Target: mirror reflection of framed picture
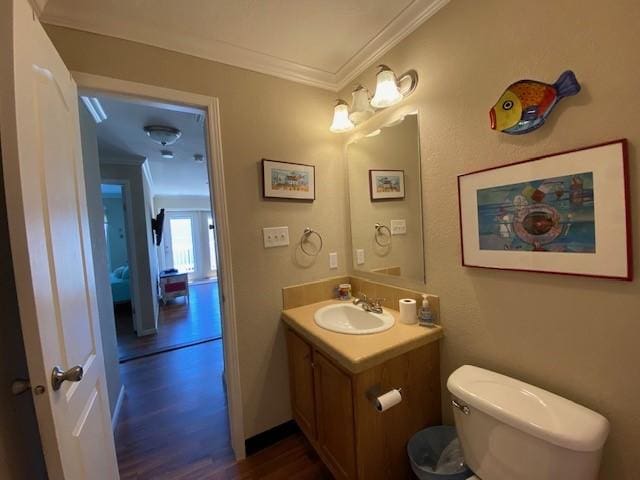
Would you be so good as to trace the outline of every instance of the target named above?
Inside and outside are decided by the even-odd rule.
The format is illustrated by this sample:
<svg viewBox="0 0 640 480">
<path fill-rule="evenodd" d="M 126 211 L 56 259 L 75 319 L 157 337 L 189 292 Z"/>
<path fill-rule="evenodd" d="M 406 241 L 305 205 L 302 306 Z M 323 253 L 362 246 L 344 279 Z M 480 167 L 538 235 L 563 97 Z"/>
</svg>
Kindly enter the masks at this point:
<svg viewBox="0 0 640 480">
<path fill-rule="evenodd" d="M 307 200 L 311 201 L 315 200 L 315 167 L 312 165 L 308 165 L 286 162 L 281 162 L 264 159 L 262 161 L 263 185 L 263 194 L 264 198 L 275 198 L 299 200 Z"/>
<path fill-rule="evenodd" d="M 404 170 L 369 170 L 369 183 L 371 200 L 400 199 L 405 198 L 405 193 Z"/>
</svg>

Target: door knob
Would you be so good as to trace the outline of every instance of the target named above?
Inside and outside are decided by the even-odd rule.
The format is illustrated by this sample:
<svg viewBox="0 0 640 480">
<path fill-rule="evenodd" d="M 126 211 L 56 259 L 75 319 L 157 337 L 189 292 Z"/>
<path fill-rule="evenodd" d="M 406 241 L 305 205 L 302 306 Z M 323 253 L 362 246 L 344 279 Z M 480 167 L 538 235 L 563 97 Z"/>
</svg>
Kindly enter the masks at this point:
<svg viewBox="0 0 640 480">
<path fill-rule="evenodd" d="M 28 392 L 31 388 L 29 380 L 24 378 L 20 378 L 14 380 L 11 385 L 11 390 L 12 394 L 16 396 Z"/>
<path fill-rule="evenodd" d="M 18 396 L 24 394 L 32 389 L 29 379 L 23 378 L 17 378 L 12 382 L 11 387 L 11 391 L 13 395 Z M 45 387 L 41 385 L 36 385 L 33 389 L 34 394 L 39 395 L 43 394 L 45 391 Z"/>
<path fill-rule="evenodd" d="M 61 386 L 64 381 L 79 382 L 83 377 L 83 368 L 80 366 L 75 366 L 65 371 L 59 367 L 55 366 L 52 372 L 51 382 L 53 390 L 55 391 L 59 390 Z"/>
</svg>

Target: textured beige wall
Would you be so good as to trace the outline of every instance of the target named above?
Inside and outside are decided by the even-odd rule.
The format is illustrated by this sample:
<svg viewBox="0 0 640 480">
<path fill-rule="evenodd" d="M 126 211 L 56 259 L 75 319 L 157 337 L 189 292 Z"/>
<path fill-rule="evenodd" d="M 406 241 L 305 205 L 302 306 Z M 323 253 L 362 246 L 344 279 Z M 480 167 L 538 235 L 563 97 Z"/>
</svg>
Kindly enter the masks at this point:
<svg viewBox="0 0 640 480">
<path fill-rule="evenodd" d="M 334 94 L 261 74 L 127 41 L 61 28 L 47 26 L 47 31 L 70 69 L 218 97 L 220 101 L 222 141 L 232 245 L 232 256 L 237 304 L 240 365 L 246 435 L 251 436 L 291 418 L 288 397 L 288 374 L 284 336 L 280 322 L 281 290 L 283 286 L 346 273 L 346 246 L 345 177 L 340 138 L 328 131 Z M 312 203 L 262 200 L 259 162 L 263 158 L 316 165 L 317 199 Z M 295 245 L 306 225 L 323 232 L 324 250 L 314 263 L 300 257 Z M 289 225 L 292 247 L 263 249 L 261 227 Z M 336 270 L 328 270 L 328 254 L 331 250 L 339 253 L 340 268 Z"/>
<path fill-rule="evenodd" d="M 640 282 L 626 283 L 617 281 L 462 268 L 460 260 L 456 175 L 465 172 L 622 137 L 630 139 L 632 212 L 640 212 L 637 147 L 640 143 L 638 124 L 640 73 L 640 7 L 636 0 L 621 0 L 614 2 L 560 0 L 531 2 L 455 0 L 380 60 L 400 72 L 413 67 L 420 73 L 420 84 L 412 98 L 420 107 L 425 217 L 427 290 L 441 297 L 442 322 L 447 331 L 442 350 L 443 380 L 461 364 L 470 363 L 511 375 L 553 391 L 599 411 L 611 420 L 612 431 L 604 453 L 602 480 L 630 480 L 638 478 L 639 463 L 633 452 L 640 452 L 640 383 L 637 371 L 640 360 Z M 546 125 L 536 132 L 516 138 L 489 130 L 487 113 L 508 84 L 524 77 L 553 82 L 564 69 L 573 69 L 584 87 L 579 96 L 563 100 Z M 360 80 L 373 88 L 374 69 L 369 69 Z M 634 215 L 634 245 L 638 251 L 639 223 Z M 442 405 L 448 421 L 453 420 L 445 393 Z"/>
<path fill-rule="evenodd" d="M 400 267 L 402 276 L 424 284 L 423 229 L 421 205 L 419 133 L 417 115 L 408 115 L 401 124 L 386 128 L 377 136 L 363 138 L 347 147 L 347 160 L 350 214 L 353 265 L 354 269 L 368 271 L 385 267 Z M 405 178 L 405 199 L 370 201 L 369 169 L 388 170 L 404 170 Z M 390 247 L 382 247 L 374 241 L 374 225 L 379 222 L 390 228 L 391 220 L 406 220 L 407 234 L 392 236 Z M 365 250 L 365 264 L 355 265 L 355 250 L 361 248 Z M 386 230 L 378 239 L 382 244 L 389 241 Z"/>
</svg>

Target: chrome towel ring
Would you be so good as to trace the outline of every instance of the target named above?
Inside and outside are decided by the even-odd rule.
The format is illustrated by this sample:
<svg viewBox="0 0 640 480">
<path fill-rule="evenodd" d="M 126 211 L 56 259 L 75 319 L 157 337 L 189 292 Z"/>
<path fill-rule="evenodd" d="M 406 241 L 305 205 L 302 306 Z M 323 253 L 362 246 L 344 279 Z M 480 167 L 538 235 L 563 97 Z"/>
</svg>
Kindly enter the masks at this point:
<svg viewBox="0 0 640 480">
<path fill-rule="evenodd" d="M 382 247 L 386 247 L 391 245 L 392 241 L 392 237 L 390 229 L 385 225 L 380 223 L 376 223 L 374 227 L 375 228 L 374 239 L 377 244 Z M 381 242 L 380 239 L 381 236 L 388 236 L 388 241 L 384 243 Z M 388 232 L 385 235 L 384 231 Z"/>
<path fill-rule="evenodd" d="M 300 240 L 300 248 L 306 255 L 311 256 L 317 256 L 323 248 L 323 240 L 321 235 L 316 231 L 309 227 L 306 227 L 304 230 Z M 305 248 L 305 243 L 313 243 L 308 240 L 312 235 L 316 235 L 319 241 L 319 245 L 315 251 L 310 251 Z"/>
</svg>

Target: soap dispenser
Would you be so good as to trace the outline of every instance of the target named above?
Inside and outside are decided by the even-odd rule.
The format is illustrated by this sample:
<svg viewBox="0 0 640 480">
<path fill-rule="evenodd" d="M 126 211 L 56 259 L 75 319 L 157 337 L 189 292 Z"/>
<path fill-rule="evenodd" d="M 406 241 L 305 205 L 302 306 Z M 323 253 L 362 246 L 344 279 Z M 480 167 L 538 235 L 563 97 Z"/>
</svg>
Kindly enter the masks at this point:
<svg viewBox="0 0 640 480">
<path fill-rule="evenodd" d="M 419 308 L 418 315 L 419 325 L 430 327 L 435 325 L 432 312 L 428 301 L 427 294 L 423 294 L 422 306 Z"/>
</svg>

